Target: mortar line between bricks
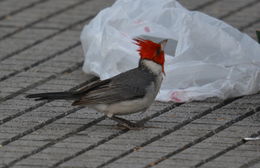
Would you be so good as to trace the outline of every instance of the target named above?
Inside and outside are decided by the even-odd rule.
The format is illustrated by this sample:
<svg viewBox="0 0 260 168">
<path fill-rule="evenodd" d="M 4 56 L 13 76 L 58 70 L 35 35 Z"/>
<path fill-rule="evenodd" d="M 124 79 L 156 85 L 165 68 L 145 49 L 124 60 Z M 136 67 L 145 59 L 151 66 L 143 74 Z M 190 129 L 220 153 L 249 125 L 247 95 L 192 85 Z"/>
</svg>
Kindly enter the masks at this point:
<svg viewBox="0 0 260 168">
<path fill-rule="evenodd" d="M 219 157 L 232 150 L 233 150 L 238 147 L 248 142 L 249 141 L 246 141 L 242 139 L 241 140 L 226 148 L 221 151 L 220 151 L 213 155 L 201 161 L 195 165 L 191 167 L 195 168 L 199 167 Z M 252 137 L 256 137 L 260 135 L 260 131 L 257 131 L 259 132 L 250 135 L 249 137 L 254 138 Z M 251 163 L 251 161 L 250 161 L 243 166 L 245 166 L 249 164 L 250 165 L 252 165 L 248 163 Z M 241 168 L 244 167 L 242 168 L 247 168 L 245 167 L 241 166 L 243 167 L 239 167 Z"/>
<path fill-rule="evenodd" d="M 51 124 L 52 123 L 57 120 L 67 116 L 68 115 L 72 114 L 83 108 L 84 107 L 79 107 L 66 111 L 68 112 L 62 113 L 60 114 L 43 122 L 42 122 L 39 124 L 29 129 L 27 129 L 27 130 L 12 137 L 6 140 L 1 143 L 1 146 L 5 146 L 23 137 L 40 129 L 47 125 Z"/>
<path fill-rule="evenodd" d="M 255 165 L 256 164 L 260 163 L 260 156 L 256 158 L 251 160 L 248 162 L 240 166 L 239 168 L 250 168 L 250 167 Z"/>
<path fill-rule="evenodd" d="M 12 166 L 18 162 L 31 156 L 42 151 L 43 150 L 54 145 L 59 142 L 66 139 L 67 138 L 78 133 L 79 132 L 83 131 L 88 128 L 102 121 L 107 117 L 105 116 L 103 116 L 96 119 L 91 122 L 93 124 L 89 124 L 89 123 L 79 127 L 77 129 L 70 132 L 60 137 L 59 137 L 52 141 L 38 148 L 27 154 L 22 156 L 19 158 L 14 160 L 7 164 L 4 168 L 8 168 Z M 85 149 L 84 151 L 86 150 L 90 150 L 116 137 L 126 132 L 128 132 L 128 129 L 123 129 L 125 130 L 120 130 L 120 131 L 105 138 L 95 144 L 92 145 Z M 166 112 L 180 105 L 181 104 L 173 104 L 156 113 L 141 120 L 137 123 L 143 123 Z M 80 153 L 82 152 L 84 153 L 81 149 Z M 69 158 L 65 158 L 66 160 Z M 78 155 L 79 153 L 75 154 Z"/>
<path fill-rule="evenodd" d="M 60 34 L 74 27 L 91 19 L 96 15 L 92 15 L 90 16 L 89 16 L 83 19 L 69 25 L 63 28 L 58 30 L 58 31 L 51 34 L 43 38 L 38 40 L 33 43 L 26 46 L 11 53 L 6 55 L 1 58 L 0 57 L 0 62 L 5 60 L 15 55 L 19 54 L 24 51 L 33 47 L 45 41 L 46 40 L 47 40 L 54 37 L 55 36 Z"/>
<path fill-rule="evenodd" d="M 40 103 L 35 105 L 24 110 L 19 112 L 12 115 L 8 115 L 10 116 L 4 118 L 0 120 L 0 125 L 1 125 L 9 121 L 22 115 L 23 114 L 24 114 L 38 108 L 39 107 L 44 106 L 42 105 L 46 104 L 46 102 L 42 102 Z"/>
<path fill-rule="evenodd" d="M 3 102 L 13 98 L 25 92 L 42 84 L 47 82 L 52 79 L 54 79 L 61 75 L 65 73 L 69 73 L 72 72 L 77 69 L 83 65 L 83 61 L 79 63 L 75 63 L 75 65 L 62 71 L 62 72 L 55 74 L 52 75 L 39 81 L 32 84 L 13 93 L 12 93 L 5 97 L 0 99 L 0 105 Z"/>
<path fill-rule="evenodd" d="M 231 120 L 211 131 L 205 134 L 205 135 L 198 138 L 176 150 L 167 154 L 154 162 L 150 163 L 143 168 L 149 168 L 158 164 L 175 155 L 180 153 L 185 150 L 188 149 L 193 146 L 213 136 L 229 127 L 234 124 L 246 118 L 255 114 L 259 111 L 260 111 L 260 106 L 258 106 L 258 107 L 245 113 L 246 114 L 241 115 L 236 118 Z"/>
<path fill-rule="evenodd" d="M 213 111 L 223 107 L 224 106 L 225 106 L 240 98 L 240 97 L 237 98 L 229 99 L 222 102 L 212 107 L 207 109 L 200 113 L 186 120 L 185 120 L 171 128 L 164 131 L 158 135 L 157 135 L 146 141 L 137 146 L 138 147 L 144 147 L 166 136 L 178 130 L 192 122 L 212 112 Z M 98 166 L 95 168 L 101 168 L 106 166 L 128 155 L 134 152 L 136 148 L 137 147 L 134 147 L 109 160 Z"/>
<path fill-rule="evenodd" d="M 4 168 L 8 168 L 14 165 L 18 162 L 31 156 L 57 143 L 58 142 L 63 140 L 79 132 L 83 131 L 88 128 L 102 121 L 107 117 L 103 116 L 102 116 L 88 123 L 83 125 L 84 126 L 79 127 L 76 129 L 60 137 L 55 139 L 35 150 L 31 151 L 31 152 L 20 157 L 10 162 L 3 167 Z M 63 118 L 64 117 L 70 114 L 74 113 L 79 110 L 85 107 L 79 107 L 74 109 L 73 108 L 73 112 L 67 113 L 62 113 L 64 114 Z M 43 126 L 46 126 L 48 124 L 53 123 L 51 122 Z M 59 119 L 63 117 L 58 118 Z"/>
<path fill-rule="evenodd" d="M 31 29 L 40 29 L 43 30 L 41 29 L 47 30 L 45 29 L 56 30 L 60 30 L 64 28 L 52 27 L 38 26 L 36 27 L 31 27 Z M 5 28 L 18 28 L 18 26 L 12 25 L 1 25 L 1 24 L 0 22 L 0 27 Z"/>
<path fill-rule="evenodd" d="M 244 6 L 239 7 L 239 8 L 229 12 L 226 14 L 222 16 L 221 16 L 217 18 L 222 20 L 230 16 L 243 10 L 256 4 L 260 2 L 259 0 L 254 0 L 256 1 L 250 2 L 249 3 L 244 5 Z M 202 9 L 217 2 L 218 2 L 220 1 L 216 1 L 212 0 L 193 9 L 191 10 L 197 10 Z M 260 19 L 256 19 L 258 20 L 253 21 L 248 24 L 244 26 L 242 26 L 239 28 L 237 28 L 241 31 L 245 30 L 245 29 L 250 27 L 254 25 L 255 24 L 260 22 Z"/>
<path fill-rule="evenodd" d="M 248 28 L 249 28 L 254 25 L 260 22 L 260 18 L 259 18 L 256 20 L 251 22 L 246 25 L 241 27 L 241 28 L 238 29 L 241 31 L 242 31 Z"/>
<path fill-rule="evenodd" d="M 17 29 L 12 32 L 8 33 L 0 38 L 0 42 L 1 41 L 19 32 L 21 32 L 21 31 L 31 27 L 36 24 L 51 18 L 52 17 L 53 17 L 67 11 L 68 10 L 72 9 L 87 2 L 92 1 L 90 0 L 82 0 L 72 5 L 70 5 L 64 8 L 54 12 L 44 17 L 32 22 L 27 24 L 22 27 Z"/>
<path fill-rule="evenodd" d="M 223 19 L 228 17 L 234 14 L 243 10 L 256 4 L 260 2 L 259 0 L 255 0 L 255 1 L 250 2 L 247 4 L 245 4 L 245 5 L 238 8 L 232 11 L 231 11 L 224 15 L 220 17 L 219 18 L 219 19 Z"/>
<path fill-rule="evenodd" d="M 72 72 L 71 69 L 76 69 L 83 65 L 83 61 L 79 62 L 81 63 L 77 63 L 71 68 L 69 68 L 59 73 L 55 74 L 52 75 L 44 79 L 30 85 L 15 92 L 5 97 L 0 99 L 0 103 L 13 98 L 24 92 L 48 81 L 55 78 L 59 75 L 64 74 L 62 73 Z M 35 63 L 35 66 L 33 63 L 32 67 L 25 67 L 28 68 L 23 71 L 29 70 L 29 69 L 38 65 L 50 59 L 55 57 L 57 55 L 51 55 L 51 56 L 46 58 L 47 60 L 44 59 L 40 61 Z M 80 42 L 77 42 L 71 46 L 68 47 L 63 50 L 56 53 L 61 54 L 68 51 L 73 48 L 78 47 L 76 46 L 80 45 Z"/>
<path fill-rule="evenodd" d="M 45 166 L 38 164 L 22 164 L 18 166 L 22 166 L 24 168 L 24 167 L 27 168 L 47 168 Z M 0 166 L 1 166 L 1 165 L 0 164 Z"/>
<path fill-rule="evenodd" d="M 12 11 L 8 13 L 1 16 L 0 17 L 0 21 L 6 18 L 7 17 L 9 17 L 17 14 L 25 10 L 33 7 L 39 4 L 43 3 L 47 1 L 50 1 L 48 0 L 41 0 L 34 2 L 27 5 L 18 9 Z"/>
<path fill-rule="evenodd" d="M 30 65 L 25 67 L 18 71 L 15 71 L 9 74 L 10 75 L 2 76 L 4 77 L 0 78 L 0 82 L 1 82 L 10 78 L 11 77 L 16 75 L 22 72 L 24 72 L 30 70 L 30 69 L 35 67 L 43 63 L 44 63 L 49 60 L 56 57 L 57 56 L 62 54 L 78 46 L 80 46 L 80 41 L 77 41 L 77 42 L 71 45 L 66 48 L 55 53 L 34 63 Z M 1 99 L 0 101 L 1 103 Z"/>
<path fill-rule="evenodd" d="M 223 1 L 221 0 L 212 0 L 210 1 L 209 1 L 196 7 L 193 9 L 190 10 L 199 10 L 211 5 L 217 2 Z"/>
<path fill-rule="evenodd" d="M 93 15 L 81 20 L 66 27 L 62 29 L 59 29 L 59 31 L 52 34 L 42 39 L 38 40 L 32 44 L 28 45 L 21 49 L 19 49 L 1 58 L 0 57 L 0 62 L 5 60 L 6 59 L 22 52 L 40 43 L 57 35 L 71 28 L 88 20 L 93 18 L 96 15 Z M 208 5 L 210 5 L 218 1 L 214 0 L 213 1 L 207 2 L 201 5 L 196 8 L 192 9 L 194 10 L 198 10 L 207 6 Z M 1 42 L 1 38 L 0 40 Z"/>
<path fill-rule="evenodd" d="M 44 101 L 37 104 L 24 110 L 9 116 L 0 120 L 0 126 L 5 123 L 9 121 L 22 115 L 34 110 L 46 104 L 47 103 L 51 102 L 54 100 L 50 100 L 48 101 Z M 97 80 L 97 77 L 95 77 L 91 78 L 91 79 L 84 82 L 68 90 L 69 91 L 75 90 L 84 86 L 89 83 L 95 81 L 93 80 Z"/>
</svg>

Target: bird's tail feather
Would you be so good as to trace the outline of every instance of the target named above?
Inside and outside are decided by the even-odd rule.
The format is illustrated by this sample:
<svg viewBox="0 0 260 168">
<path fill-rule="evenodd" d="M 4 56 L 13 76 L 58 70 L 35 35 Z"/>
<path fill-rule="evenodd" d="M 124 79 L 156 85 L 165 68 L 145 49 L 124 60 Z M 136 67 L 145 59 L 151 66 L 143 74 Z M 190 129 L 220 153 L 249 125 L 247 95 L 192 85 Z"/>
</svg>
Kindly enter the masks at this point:
<svg viewBox="0 0 260 168">
<path fill-rule="evenodd" d="M 79 95 L 75 93 L 71 92 L 51 92 L 49 93 L 42 93 L 34 94 L 30 94 L 25 97 L 30 98 L 35 98 L 36 101 L 41 100 L 48 100 L 63 99 L 73 99 L 71 100 L 78 98 Z"/>
</svg>

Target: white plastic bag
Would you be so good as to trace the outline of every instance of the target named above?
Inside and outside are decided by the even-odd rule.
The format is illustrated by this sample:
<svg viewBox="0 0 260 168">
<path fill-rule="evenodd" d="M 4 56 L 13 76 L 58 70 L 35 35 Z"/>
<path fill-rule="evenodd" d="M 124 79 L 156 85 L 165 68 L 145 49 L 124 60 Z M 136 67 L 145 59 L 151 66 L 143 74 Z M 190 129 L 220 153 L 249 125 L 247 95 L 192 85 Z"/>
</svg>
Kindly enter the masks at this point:
<svg viewBox="0 0 260 168">
<path fill-rule="evenodd" d="M 166 57 L 165 69 L 166 73 L 161 89 L 156 100 L 182 102 L 194 100 L 202 100 L 206 98 L 215 96 L 223 99 L 231 97 L 255 93 L 260 90 L 260 45 L 248 36 L 240 32 L 229 25 L 219 20 L 199 12 L 193 12 L 184 8 L 175 0 L 117 0 L 114 5 L 101 11 L 83 30 L 81 35 L 81 39 L 85 55 L 85 59 L 83 70 L 87 73 L 91 73 L 100 76 L 101 79 L 105 79 L 137 66 L 139 57 L 136 51 L 138 47 L 132 43 L 132 38 L 140 36 L 156 39 L 170 39 L 170 43 L 167 44 L 168 49 Z"/>
</svg>

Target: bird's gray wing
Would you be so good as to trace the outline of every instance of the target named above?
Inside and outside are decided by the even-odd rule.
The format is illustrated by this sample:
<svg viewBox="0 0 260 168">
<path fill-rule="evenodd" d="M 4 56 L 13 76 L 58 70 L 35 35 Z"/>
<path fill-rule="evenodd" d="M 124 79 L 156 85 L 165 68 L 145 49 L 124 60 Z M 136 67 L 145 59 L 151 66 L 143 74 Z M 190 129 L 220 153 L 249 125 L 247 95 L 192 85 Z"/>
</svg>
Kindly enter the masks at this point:
<svg viewBox="0 0 260 168">
<path fill-rule="evenodd" d="M 144 97 L 146 93 L 147 89 L 146 89 L 149 84 L 154 81 L 154 76 L 150 73 L 148 71 L 144 71 L 137 68 L 132 70 L 131 70 L 104 81 L 99 81 L 99 83 L 95 84 L 93 88 L 86 89 L 88 90 L 83 92 L 85 92 L 86 93 L 81 93 L 82 97 L 78 100 L 73 103 L 73 105 L 77 105 L 98 104 L 112 104 L 116 102 L 135 99 Z"/>
</svg>

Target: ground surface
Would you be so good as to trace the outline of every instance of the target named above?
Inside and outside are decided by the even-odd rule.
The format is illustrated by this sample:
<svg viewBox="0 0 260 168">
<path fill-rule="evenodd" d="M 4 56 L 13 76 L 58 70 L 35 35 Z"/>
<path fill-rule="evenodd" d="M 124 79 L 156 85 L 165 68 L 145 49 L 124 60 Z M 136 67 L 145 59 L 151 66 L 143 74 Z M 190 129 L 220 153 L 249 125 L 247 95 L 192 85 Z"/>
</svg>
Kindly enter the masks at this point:
<svg viewBox="0 0 260 168">
<path fill-rule="evenodd" d="M 77 88 L 93 79 L 85 75 L 81 70 L 83 58 L 79 38 L 83 25 L 87 24 L 100 10 L 112 4 L 114 0 L 0 0 L 0 145 L 0 167 L 15 167 L 19 168 L 34 167 L 53 167 L 72 168 L 85 167 L 137 168 L 145 167 L 176 168 L 187 167 L 216 168 L 260 168 L 260 141 L 254 141 L 246 142 L 241 139 L 245 137 L 256 136 L 260 134 L 260 94 L 224 101 L 215 99 L 199 102 L 194 102 L 178 105 L 171 103 L 154 103 L 148 112 L 126 117 L 129 119 L 143 122 L 150 127 L 139 131 L 120 130 L 115 127 L 115 123 L 107 119 L 100 114 L 88 108 L 71 107 L 69 102 L 63 101 L 45 102 L 47 101 L 35 102 L 24 98 L 25 94 L 39 92 L 68 90 Z M 227 22 L 256 39 L 254 29 L 260 28 L 260 0 L 179 0 L 183 5 L 190 9 L 202 11 Z"/>
</svg>

